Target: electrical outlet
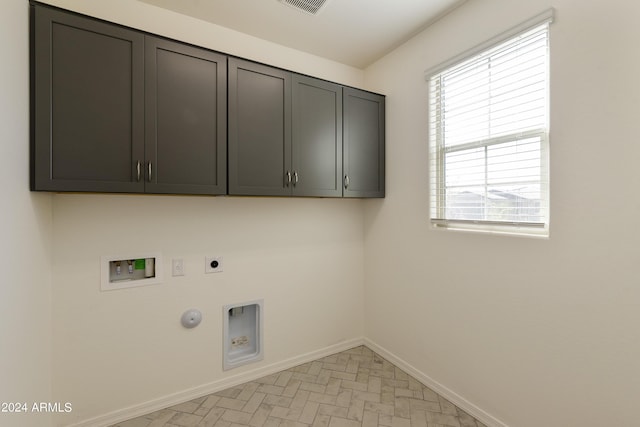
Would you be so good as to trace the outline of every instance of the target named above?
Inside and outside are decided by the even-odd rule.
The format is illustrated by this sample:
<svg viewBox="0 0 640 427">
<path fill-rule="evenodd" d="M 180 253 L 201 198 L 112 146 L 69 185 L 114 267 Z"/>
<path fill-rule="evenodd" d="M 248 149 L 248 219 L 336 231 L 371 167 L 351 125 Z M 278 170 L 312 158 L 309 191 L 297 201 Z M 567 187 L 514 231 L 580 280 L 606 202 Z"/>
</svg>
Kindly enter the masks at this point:
<svg viewBox="0 0 640 427">
<path fill-rule="evenodd" d="M 185 274 L 184 260 L 182 259 L 172 259 L 172 276 L 184 276 Z"/>
<path fill-rule="evenodd" d="M 218 256 L 205 257 L 205 273 L 217 273 L 223 271 L 223 257 Z"/>
</svg>

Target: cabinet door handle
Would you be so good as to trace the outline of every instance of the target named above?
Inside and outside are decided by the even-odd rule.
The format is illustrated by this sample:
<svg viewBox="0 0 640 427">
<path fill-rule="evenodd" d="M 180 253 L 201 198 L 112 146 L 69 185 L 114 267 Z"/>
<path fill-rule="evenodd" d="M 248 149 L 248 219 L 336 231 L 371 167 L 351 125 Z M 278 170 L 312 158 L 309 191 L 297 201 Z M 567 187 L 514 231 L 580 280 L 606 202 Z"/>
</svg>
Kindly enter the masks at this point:
<svg viewBox="0 0 640 427">
<path fill-rule="evenodd" d="M 152 182 L 152 162 L 149 162 L 148 165 L 148 182 Z"/>
<path fill-rule="evenodd" d="M 292 172 L 288 171 L 286 173 L 286 179 L 285 183 L 286 187 L 290 187 L 288 186 L 290 185 L 292 180 L 291 173 Z"/>
<path fill-rule="evenodd" d="M 137 175 L 137 182 L 139 182 L 141 178 L 141 162 L 139 161 L 137 161 L 137 167 L 136 165 Z"/>
<path fill-rule="evenodd" d="M 296 171 L 294 171 L 294 177 L 293 184 L 294 186 L 298 183 L 299 179 L 298 172 Z"/>
<path fill-rule="evenodd" d="M 350 180 L 348 175 L 345 175 L 344 182 L 344 188 L 347 189 L 350 183 Z"/>
</svg>

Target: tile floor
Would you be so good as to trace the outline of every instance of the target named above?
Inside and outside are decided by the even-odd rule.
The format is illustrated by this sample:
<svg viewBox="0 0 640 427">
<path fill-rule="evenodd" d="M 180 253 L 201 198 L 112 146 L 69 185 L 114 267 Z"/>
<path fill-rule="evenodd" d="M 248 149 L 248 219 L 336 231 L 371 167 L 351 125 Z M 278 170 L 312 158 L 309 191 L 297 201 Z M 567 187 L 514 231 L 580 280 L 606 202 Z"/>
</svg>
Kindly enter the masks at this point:
<svg viewBox="0 0 640 427">
<path fill-rule="evenodd" d="M 366 347 L 361 346 L 235 387 L 117 424 L 111 427 L 241 427 L 245 426 L 258 427 L 367 427 L 371 426 L 404 427 L 487 427 Z"/>
</svg>

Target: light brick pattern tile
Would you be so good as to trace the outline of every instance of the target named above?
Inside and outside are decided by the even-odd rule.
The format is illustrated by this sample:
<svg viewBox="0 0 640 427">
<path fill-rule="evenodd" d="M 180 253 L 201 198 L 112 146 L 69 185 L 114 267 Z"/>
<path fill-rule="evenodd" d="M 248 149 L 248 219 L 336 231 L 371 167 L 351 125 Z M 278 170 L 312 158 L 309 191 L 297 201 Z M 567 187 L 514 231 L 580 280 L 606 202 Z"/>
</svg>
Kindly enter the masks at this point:
<svg viewBox="0 0 640 427">
<path fill-rule="evenodd" d="M 462 410 L 366 347 L 362 346 L 308 363 L 235 387 L 175 405 L 163 410 L 117 424 L 111 427 L 379 427 L 487 427 Z"/>
</svg>

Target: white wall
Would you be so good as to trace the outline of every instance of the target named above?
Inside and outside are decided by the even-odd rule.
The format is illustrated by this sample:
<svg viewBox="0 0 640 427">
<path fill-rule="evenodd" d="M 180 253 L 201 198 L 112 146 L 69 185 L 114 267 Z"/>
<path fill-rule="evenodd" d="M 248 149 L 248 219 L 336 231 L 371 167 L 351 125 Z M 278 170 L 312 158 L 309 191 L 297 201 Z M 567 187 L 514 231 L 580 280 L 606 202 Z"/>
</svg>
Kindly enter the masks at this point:
<svg viewBox="0 0 640 427">
<path fill-rule="evenodd" d="M 362 336 L 363 332 L 363 253 L 362 206 L 361 201 L 204 197 L 87 195 L 54 195 L 54 395 L 57 400 L 74 402 L 74 412 L 59 418 L 60 425 L 73 421 L 79 421 L 210 384 L 232 375 L 279 362 Z M 222 306 L 262 298 L 264 302 L 264 360 L 224 373 L 222 369 Z M 163 254 L 165 279 L 162 285 L 104 292 L 99 291 L 100 255 L 144 253 L 158 250 Z M 186 330 L 180 324 L 180 315 L 189 308 L 201 309 L 203 321 L 196 329 Z M 224 272 L 204 275 L 204 257 L 208 255 L 222 255 Z M 173 257 L 185 259 L 186 277 L 170 277 L 170 261 Z"/>
<path fill-rule="evenodd" d="M 0 236 L 0 255 L 2 270 L 0 284 L 0 402 L 27 402 L 28 413 L 9 414 L 0 412 L 0 425 L 35 427 L 48 425 L 51 414 L 31 414 L 32 403 L 51 402 L 51 263 L 50 254 L 52 227 L 51 220 L 51 196 L 42 194 L 31 194 L 29 189 L 29 69 L 28 6 L 26 1 L 4 2 L 0 16 L 0 51 L 4 52 L 0 71 L 0 165 L 0 179 L 3 183 Z"/>
<path fill-rule="evenodd" d="M 82 422 L 181 393 L 211 385 L 237 374 L 264 367 L 363 336 L 363 286 L 363 202 L 356 200 L 118 195 L 59 194 L 53 195 L 53 399 L 73 403 L 73 413 L 56 415 L 54 425 Z M 363 86 L 363 71 L 299 52 L 136 1 L 89 2 L 74 0 L 53 0 L 48 3 L 162 35 L 350 85 Z M 222 306 L 255 299 L 264 298 L 264 361 L 222 372 Z M 165 277 L 163 285 L 106 292 L 100 292 L 100 256 L 149 252 L 162 251 Z M 180 327 L 180 315 L 190 307 L 202 310 L 203 323 L 192 331 Z M 224 273 L 204 275 L 204 257 L 208 255 L 224 256 Z M 174 278 L 170 274 L 170 262 L 173 257 L 185 259 L 187 276 Z"/>
<path fill-rule="evenodd" d="M 635 241 L 640 236 L 635 224 L 640 205 L 635 186 L 640 182 L 637 107 L 640 98 L 638 49 L 640 5 L 620 0 L 580 2 L 571 0 L 514 2 L 507 0 L 471 1 L 368 69 L 365 75 L 357 70 L 133 1 L 88 2 L 77 0 L 49 0 L 55 4 L 109 20 L 290 69 L 387 94 L 387 199 L 365 202 L 363 230 L 361 201 L 253 198 L 34 194 L 28 191 L 28 18 L 26 1 L 2 4 L 0 42 L 3 46 L 0 173 L 5 183 L 0 250 L 5 268 L 0 293 L 1 401 L 72 401 L 73 413 L 56 416 L 55 426 L 83 420 L 209 383 L 252 368 L 247 366 L 224 374 L 221 369 L 221 305 L 256 298 L 265 298 L 265 359 L 258 368 L 365 334 L 456 393 L 511 426 L 630 425 L 640 390 L 640 310 Z M 557 18 L 552 27 L 551 158 L 552 198 L 551 239 L 545 240 L 431 230 L 428 221 L 426 124 L 426 88 L 423 71 L 551 6 L 556 8 Z M 107 253 L 162 250 L 166 273 L 172 256 L 186 259 L 187 277 L 166 279 L 163 285 L 113 292 L 99 292 L 99 257 Z M 192 306 L 201 309 L 205 318 L 198 328 L 186 331 L 177 324 L 181 313 Z M 211 277 L 201 273 L 202 258 L 208 254 L 224 255 L 225 272 Z M 48 416 L 11 417 L 2 413 L 0 425 L 47 426 Z"/>
<path fill-rule="evenodd" d="M 633 425 L 640 393 L 640 323 L 639 232 L 640 134 L 640 58 L 638 52 L 640 4 L 621 0 L 553 1 L 472 0 L 366 70 L 367 85 L 387 95 L 387 199 L 366 203 L 365 237 L 366 281 L 366 336 L 511 427 Z M 551 27 L 551 234 L 548 240 L 433 230 L 428 221 L 427 92 L 423 71 L 553 6 L 557 20 Z"/>
</svg>

